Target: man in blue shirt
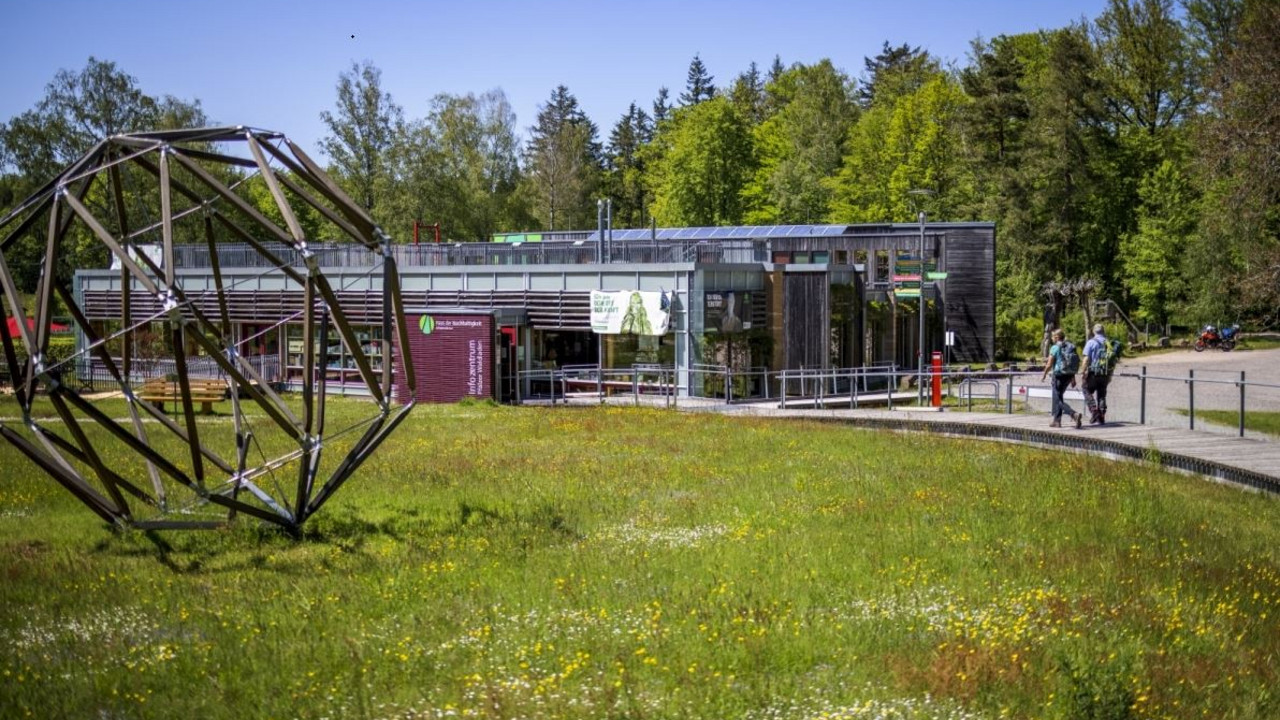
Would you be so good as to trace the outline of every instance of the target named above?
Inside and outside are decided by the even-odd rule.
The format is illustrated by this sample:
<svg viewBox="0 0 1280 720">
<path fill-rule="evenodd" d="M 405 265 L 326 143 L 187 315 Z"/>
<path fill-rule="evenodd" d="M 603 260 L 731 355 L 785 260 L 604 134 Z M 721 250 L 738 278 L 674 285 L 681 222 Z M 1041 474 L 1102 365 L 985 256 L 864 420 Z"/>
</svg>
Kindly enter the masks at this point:
<svg viewBox="0 0 1280 720">
<path fill-rule="evenodd" d="M 1101 324 L 1094 324 L 1093 335 L 1085 345 L 1084 354 L 1085 371 L 1083 389 L 1086 405 L 1090 412 L 1090 424 L 1104 424 L 1107 407 L 1107 390 L 1110 379 L 1110 369 L 1104 361 L 1108 341 Z"/>
</svg>

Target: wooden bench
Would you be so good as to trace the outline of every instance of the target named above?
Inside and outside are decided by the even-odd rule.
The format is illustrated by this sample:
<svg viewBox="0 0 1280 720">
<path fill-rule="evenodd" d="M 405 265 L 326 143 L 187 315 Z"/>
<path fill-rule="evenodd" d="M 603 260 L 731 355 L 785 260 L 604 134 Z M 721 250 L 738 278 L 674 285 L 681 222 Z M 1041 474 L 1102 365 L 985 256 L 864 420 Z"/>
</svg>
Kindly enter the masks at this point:
<svg viewBox="0 0 1280 720">
<path fill-rule="evenodd" d="M 643 395 L 654 394 L 667 394 L 672 392 L 672 386 L 649 382 L 634 383 L 629 380 L 610 380 L 600 381 L 584 378 L 566 378 L 563 382 L 567 394 L 574 396 L 598 396 L 601 391 L 606 395 L 629 394 L 636 392 Z"/>
<path fill-rule="evenodd" d="M 228 400 L 228 386 L 225 380 L 192 378 L 188 380 L 192 403 L 201 403 L 201 413 L 206 415 L 213 414 L 212 403 Z M 165 402 L 182 403 L 182 389 L 179 381 L 156 378 L 145 382 L 136 395 L 139 399 L 159 403 L 159 408 L 163 413 Z"/>
</svg>

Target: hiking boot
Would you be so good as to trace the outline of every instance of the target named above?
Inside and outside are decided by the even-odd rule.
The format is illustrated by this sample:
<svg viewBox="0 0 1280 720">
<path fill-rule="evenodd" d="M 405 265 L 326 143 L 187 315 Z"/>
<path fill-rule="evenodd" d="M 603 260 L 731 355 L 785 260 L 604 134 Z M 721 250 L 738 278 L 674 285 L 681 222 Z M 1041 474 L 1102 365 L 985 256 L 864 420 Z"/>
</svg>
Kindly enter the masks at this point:
<svg viewBox="0 0 1280 720">
<path fill-rule="evenodd" d="M 1051 423 L 1049 427 L 1054 428 L 1060 428 L 1061 426 L 1061 421 L 1058 419 L 1054 419 Z"/>
<path fill-rule="evenodd" d="M 1080 429 L 1082 426 L 1082 419 L 1083 417 L 1081 413 L 1075 413 L 1074 418 L 1075 425 L 1076 429 Z"/>
<path fill-rule="evenodd" d="M 1098 417 L 1098 424 L 1101 424 L 1099 425 L 1105 424 L 1105 413 L 1100 413 Z"/>
</svg>

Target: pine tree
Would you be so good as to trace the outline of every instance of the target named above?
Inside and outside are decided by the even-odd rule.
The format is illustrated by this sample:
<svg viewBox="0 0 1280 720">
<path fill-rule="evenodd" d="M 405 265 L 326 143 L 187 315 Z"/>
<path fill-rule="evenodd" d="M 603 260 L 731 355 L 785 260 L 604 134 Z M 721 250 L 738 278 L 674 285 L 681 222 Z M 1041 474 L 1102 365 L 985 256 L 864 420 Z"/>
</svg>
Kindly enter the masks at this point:
<svg viewBox="0 0 1280 720">
<path fill-rule="evenodd" d="M 781 60 L 779 55 L 775 55 L 769 71 L 767 81 L 772 83 L 778 80 L 786 69 Z"/>
<path fill-rule="evenodd" d="M 669 91 L 667 87 L 663 86 L 659 90 L 652 107 L 653 113 L 653 124 L 655 128 L 660 125 L 670 117 L 671 109 L 671 105 L 669 99 Z"/>
<path fill-rule="evenodd" d="M 644 166 L 640 151 L 650 131 L 648 115 L 633 102 L 626 113 L 619 119 L 611 133 L 606 157 L 607 177 L 607 194 L 613 199 L 615 225 L 637 227 L 645 224 L 646 210 L 646 198 L 643 182 Z"/>
<path fill-rule="evenodd" d="M 526 154 L 527 177 L 537 202 L 533 211 L 549 230 L 589 226 L 595 208 L 590 207 L 590 197 L 598 184 L 602 170 L 602 154 L 596 127 L 581 110 L 576 99 L 565 86 L 560 85 L 552 93 L 550 100 L 540 108 L 535 126 L 530 129 L 530 139 Z"/>
<path fill-rule="evenodd" d="M 764 82 L 756 64 L 753 60 L 749 66 L 748 70 L 737 77 L 730 91 L 730 100 L 738 111 L 752 124 L 757 124 L 763 119 L 765 111 Z"/>
<path fill-rule="evenodd" d="M 891 102 L 898 97 L 910 94 L 927 82 L 941 69 L 938 62 L 918 46 L 914 48 L 905 43 L 895 48 L 885 41 L 881 52 L 874 58 L 864 57 L 865 70 L 859 97 L 863 107 L 868 108 L 877 101 Z"/>
<path fill-rule="evenodd" d="M 679 98 L 682 106 L 686 107 L 691 106 L 712 98 L 716 95 L 716 88 L 713 82 L 714 78 L 707 70 L 699 55 L 695 55 L 689 66 L 687 79 L 686 90 Z"/>
</svg>

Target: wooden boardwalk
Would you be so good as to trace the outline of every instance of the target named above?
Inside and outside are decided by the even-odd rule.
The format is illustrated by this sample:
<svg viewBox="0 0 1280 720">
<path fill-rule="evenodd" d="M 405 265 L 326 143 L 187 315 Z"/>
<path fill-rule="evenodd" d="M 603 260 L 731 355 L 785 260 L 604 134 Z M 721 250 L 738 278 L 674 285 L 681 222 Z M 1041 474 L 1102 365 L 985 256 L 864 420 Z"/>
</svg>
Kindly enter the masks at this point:
<svg viewBox="0 0 1280 720">
<path fill-rule="evenodd" d="M 908 409 L 895 410 L 849 409 L 823 410 L 780 409 L 775 405 L 734 406 L 730 408 L 736 413 L 774 417 L 790 417 L 901 431 L 930 432 L 956 436 L 985 438 L 1082 451 L 1106 456 L 1156 462 L 1168 468 L 1189 472 L 1274 493 L 1280 493 L 1280 441 L 1130 423 L 1111 423 L 1101 426 L 1085 425 L 1078 430 L 1068 420 L 1063 428 L 1050 428 L 1048 414 L 1014 414 Z"/>
</svg>

